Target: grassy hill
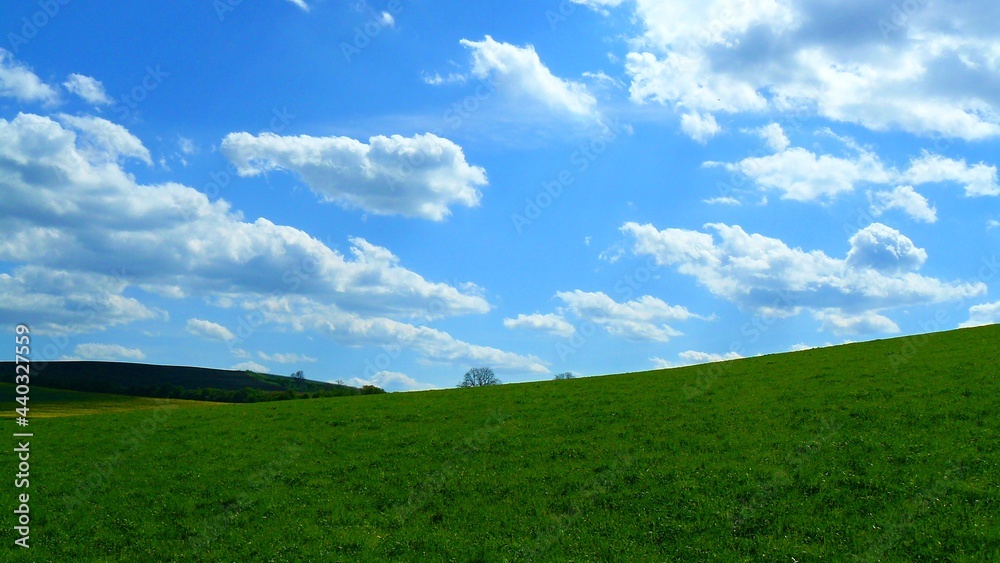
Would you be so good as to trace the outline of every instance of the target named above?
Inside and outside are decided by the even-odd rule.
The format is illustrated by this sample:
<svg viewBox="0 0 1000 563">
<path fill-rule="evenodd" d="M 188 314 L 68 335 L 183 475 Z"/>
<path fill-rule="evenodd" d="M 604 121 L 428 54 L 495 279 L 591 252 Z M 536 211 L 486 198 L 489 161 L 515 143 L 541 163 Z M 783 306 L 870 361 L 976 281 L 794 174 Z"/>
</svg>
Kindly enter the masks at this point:
<svg viewBox="0 0 1000 563">
<path fill-rule="evenodd" d="M 153 365 L 133 363 L 90 361 L 57 361 L 32 366 L 31 382 L 33 386 L 69 390 L 139 396 L 196 399 L 230 402 L 251 402 L 310 395 L 340 396 L 361 394 L 364 390 L 349 386 L 246 371 L 223 370 L 195 367 Z M 14 362 L 0 362 L 0 373 L 14 373 Z"/>
<path fill-rule="evenodd" d="M 31 421 L 31 551 L 0 547 L 10 561 L 199 560 L 296 561 L 610 561 L 615 560 L 832 561 L 1000 560 L 1000 325 L 915 337 L 841 346 L 671 370 L 483 388 L 368 396 L 349 401 L 321 400 L 122 412 Z M 13 544 L 14 488 L 7 487 L 5 545 Z M 9 438 L 3 456 L 11 461 L 14 442 Z"/>
</svg>

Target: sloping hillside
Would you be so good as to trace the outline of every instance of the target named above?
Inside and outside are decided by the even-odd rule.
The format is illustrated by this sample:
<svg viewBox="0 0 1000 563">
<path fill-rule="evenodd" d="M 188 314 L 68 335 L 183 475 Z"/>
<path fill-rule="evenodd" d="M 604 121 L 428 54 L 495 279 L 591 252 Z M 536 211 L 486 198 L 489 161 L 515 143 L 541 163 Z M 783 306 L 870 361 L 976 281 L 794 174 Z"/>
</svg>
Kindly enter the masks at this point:
<svg viewBox="0 0 1000 563">
<path fill-rule="evenodd" d="M 33 421 L 31 468 L 32 552 L 9 551 L 10 561 L 144 560 L 349 561 L 794 561 L 862 561 L 999 560 L 1000 540 L 1000 325 L 930 335 L 834 347 L 663 371 L 491 387 L 361 397 L 354 401 L 320 400 L 108 414 Z M 8 525 L 3 532 L 10 547 L 15 533 Z"/>
</svg>

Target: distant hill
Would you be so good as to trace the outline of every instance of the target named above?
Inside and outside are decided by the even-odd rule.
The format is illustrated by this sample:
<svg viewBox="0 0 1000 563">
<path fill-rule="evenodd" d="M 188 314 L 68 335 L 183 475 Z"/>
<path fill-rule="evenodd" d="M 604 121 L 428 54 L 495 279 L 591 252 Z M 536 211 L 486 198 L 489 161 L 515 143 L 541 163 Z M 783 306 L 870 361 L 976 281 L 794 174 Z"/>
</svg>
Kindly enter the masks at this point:
<svg viewBox="0 0 1000 563">
<path fill-rule="evenodd" d="M 252 402 L 320 396 L 343 396 L 384 392 L 380 389 L 369 386 L 361 388 L 247 371 L 222 370 L 196 367 L 155 365 L 132 363 L 89 361 L 58 361 L 34 364 L 30 380 L 33 387 L 150 397 L 163 397 L 226 402 Z M 14 373 L 14 362 L 0 362 L 0 373 Z"/>
</svg>

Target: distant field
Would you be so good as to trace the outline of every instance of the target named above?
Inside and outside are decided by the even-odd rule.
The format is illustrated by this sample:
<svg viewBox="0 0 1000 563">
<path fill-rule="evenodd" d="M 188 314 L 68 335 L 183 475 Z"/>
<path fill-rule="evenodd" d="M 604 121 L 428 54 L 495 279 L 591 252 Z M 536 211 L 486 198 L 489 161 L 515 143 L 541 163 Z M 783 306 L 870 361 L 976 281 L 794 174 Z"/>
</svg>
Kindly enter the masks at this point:
<svg viewBox="0 0 1000 563">
<path fill-rule="evenodd" d="M 29 418 L 46 418 L 83 415 L 166 408 L 177 408 L 203 406 L 217 406 L 223 403 L 171 399 L 160 399 L 80 392 L 56 389 L 50 389 L 32 386 L 30 390 Z M 21 405 L 14 405 L 15 385 L 7 383 L 0 383 L 0 403 L 6 408 L 0 409 L 0 419 L 14 419 L 17 415 L 13 409 Z"/>
<path fill-rule="evenodd" d="M 1000 325 L 903 339 L 885 340 L 671 370 L 483 388 L 268 403 L 119 412 L 35 420 L 31 445 L 31 551 L 3 548 L 9 561 L 770 561 L 1000 561 Z M 4 499 L 8 522 L 13 522 L 13 488 Z M 14 540 L 12 524 L 2 527 L 8 547 Z M 11 460 L 13 439 L 6 439 L 3 454 Z"/>
</svg>

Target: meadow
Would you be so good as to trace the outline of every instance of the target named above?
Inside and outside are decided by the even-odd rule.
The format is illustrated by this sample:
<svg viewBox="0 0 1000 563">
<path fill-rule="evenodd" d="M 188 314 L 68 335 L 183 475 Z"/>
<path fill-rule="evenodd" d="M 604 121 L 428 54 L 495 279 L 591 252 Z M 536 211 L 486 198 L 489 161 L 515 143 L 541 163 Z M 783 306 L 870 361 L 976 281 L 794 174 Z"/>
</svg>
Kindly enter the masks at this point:
<svg viewBox="0 0 1000 563">
<path fill-rule="evenodd" d="M 8 486 L 4 501 L 9 522 L 0 558 L 10 561 L 537 561 L 693 560 L 744 561 L 975 561 L 1000 560 L 1000 325 L 658 371 L 479 388 L 252 404 L 116 409 L 99 414 L 40 418 L 31 420 L 31 548 L 12 548 L 15 489 Z M 5 469 L 13 479 L 13 438 L 4 446 Z M 87 395 L 79 403 L 109 400 Z"/>
</svg>

